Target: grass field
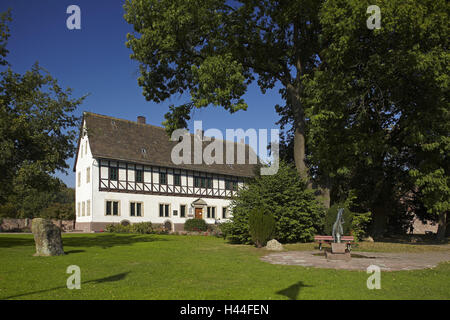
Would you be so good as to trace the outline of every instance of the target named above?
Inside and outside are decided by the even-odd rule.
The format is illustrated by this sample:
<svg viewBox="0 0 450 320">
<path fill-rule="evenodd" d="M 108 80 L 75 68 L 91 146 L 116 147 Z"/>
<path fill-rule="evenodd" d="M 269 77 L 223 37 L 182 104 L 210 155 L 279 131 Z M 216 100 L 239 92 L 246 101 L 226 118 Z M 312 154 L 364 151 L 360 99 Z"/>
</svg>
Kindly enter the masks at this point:
<svg viewBox="0 0 450 320">
<path fill-rule="evenodd" d="M 105 234 L 63 234 L 63 241 L 67 255 L 54 257 L 32 257 L 35 250 L 32 235 L 15 235 L 5 234 L 0 236 L 0 299 L 450 299 L 450 263 L 441 263 L 437 268 L 416 271 L 382 272 L 380 290 L 367 290 L 366 283 L 368 276 L 365 272 L 307 268 L 298 266 L 273 265 L 260 261 L 259 257 L 267 252 L 250 246 L 232 245 L 219 238 L 202 236 Z M 395 244 L 361 244 L 360 250 L 383 251 L 388 247 L 390 252 L 409 250 L 448 250 L 448 247 L 434 246 Z M 67 275 L 66 270 L 69 265 L 78 265 L 81 269 L 81 290 L 69 290 L 66 286 Z M 312 244 L 288 245 L 287 250 L 308 250 L 312 248 Z"/>
</svg>

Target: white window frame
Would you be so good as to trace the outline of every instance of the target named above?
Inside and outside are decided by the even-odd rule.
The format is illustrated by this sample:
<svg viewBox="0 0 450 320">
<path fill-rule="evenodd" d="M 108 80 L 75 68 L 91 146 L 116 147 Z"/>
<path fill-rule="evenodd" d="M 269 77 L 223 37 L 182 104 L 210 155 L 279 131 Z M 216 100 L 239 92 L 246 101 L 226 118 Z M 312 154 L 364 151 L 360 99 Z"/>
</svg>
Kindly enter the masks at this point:
<svg viewBox="0 0 450 320">
<path fill-rule="evenodd" d="M 228 206 L 222 206 L 222 219 L 228 219 Z M 224 217 L 223 211 L 225 208 L 225 215 Z"/>
<path fill-rule="evenodd" d="M 90 183 L 90 169 L 92 168 L 88 167 L 86 169 L 86 183 Z"/>
<path fill-rule="evenodd" d="M 188 207 L 187 204 L 182 203 L 181 205 L 180 203 L 179 209 L 179 213 L 178 217 L 182 218 L 186 218 L 187 217 L 188 209 L 187 211 Z M 184 217 L 181 216 L 181 207 L 184 206 L 185 208 Z"/>
<path fill-rule="evenodd" d="M 86 216 L 90 216 L 91 214 L 91 200 L 87 200 L 86 205 Z"/>
<path fill-rule="evenodd" d="M 168 218 L 172 217 L 171 210 L 171 204 L 169 203 L 165 203 L 162 202 L 158 203 L 158 217 L 163 218 Z M 160 216 L 160 205 L 164 205 L 163 214 L 163 216 Z M 169 215 L 167 217 L 165 214 L 166 210 L 165 212 L 165 205 L 168 205 L 169 207 L 168 211 Z"/>
<path fill-rule="evenodd" d="M 121 216 L 121 201 L 116 199 L 105 199 L 104 206 L 104 215 L 110 217 L 116 217 Z M 118 215 L 114 215 L 113 212 L 113 204 L 111 204 L 111 214 L 109 215 L 107 215 L 107 202 L 118 202 Z"/>
<path fill-rule="evenodd" d="M 144 217 L 144 202 L 140 201 L 134 201 L 130 200 L 129 203 L 128 207 L 129 211 L 129 217 L 133 217 L 133 218 L 138 217 Z M 140 203 L 141 205 L 141 215 L 139 216 L 137 214 L 137 203 Z M 133 216 L 131 214 L 131 204 L 134 204 L 135 208 L 135 215 Z"/>
<path fill-rule="evenodd" d="M 217 219 L 217 207 L 215 206 L 207 206 L 206 214 L 206 218 L 209 219 Z M 214 217 L 212 216 L 212 212 L 211 208 L 214 208 Z M 208 217 L 208 209 L 210 209 L 210 217 Z"/>
</svg>

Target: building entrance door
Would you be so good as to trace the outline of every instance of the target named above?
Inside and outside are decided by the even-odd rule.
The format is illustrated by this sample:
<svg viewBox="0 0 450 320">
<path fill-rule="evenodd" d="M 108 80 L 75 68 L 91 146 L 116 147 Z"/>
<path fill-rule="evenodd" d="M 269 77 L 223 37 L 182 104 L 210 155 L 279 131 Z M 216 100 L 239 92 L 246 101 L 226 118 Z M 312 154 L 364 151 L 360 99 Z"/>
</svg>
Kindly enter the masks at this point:
<svg viewBox="0 0 450 320">
<path fill-rule="evenodd" d="M 202 219 L 202 208 L 195 208 L 195 218 L 198 219 Z"/>
</svg>

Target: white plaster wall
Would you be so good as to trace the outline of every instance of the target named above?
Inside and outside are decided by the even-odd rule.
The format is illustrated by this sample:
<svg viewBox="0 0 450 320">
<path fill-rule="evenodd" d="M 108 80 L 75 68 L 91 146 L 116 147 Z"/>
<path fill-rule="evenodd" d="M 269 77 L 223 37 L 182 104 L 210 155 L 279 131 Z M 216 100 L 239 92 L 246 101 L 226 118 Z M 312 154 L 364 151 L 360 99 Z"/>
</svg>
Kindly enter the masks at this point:
<svg viewBox="0 0 450 320">
<path fill-rule="evenodd" d="M 127 193 L 115 192 L 101 192 L 94 189 L 93 216 L 93 222 L 114 222 L 118 223 L 125 219 L 132 223 L 149 221 L 153 223 L 163 223 L 168 220 L 174 223 L 183 223 L 188 219 L 194 217 L 194 209 L 191 204 L 199 198 L 195 197 L 189 197 L 171 196 Z M 222 208 L 230 206 L 230 200 L 226 199 L 206 198 L 201 198 L 206 202 L 208 206 L 216 206 L 216 219 L 222 221 Z M 106 200 L 119 201 L 119 210 L 120 216 L 105 216 Z M 130 216 L 130 202 L 143 202 L 143 213 L 142 217 L 134 217 Z M 159 217 L 159 204 L 170 204 L 170 217 Z M 207 210 L 204 206 L 203 213 L 203 217 L 207 223 L 214 224 L 215 219 L 207 218 Z M 180 218 L 180 205 L 186 205 L 186 218 Z M 173 210 L 177 210 L 179 215 L 173 216 Z M 229 211 L 227 216 L 230 216 Z"/>
<path fill-rule="evenodd" d="M 75 199 L 76 221 L 79 222 L 88 222 L 92 221 L 93 215 L 93 205 L 92 190 L 95 185 L 94 177 L 93 172 L 93 165 L 94 160 L 92 156 L 87 135 L 86 135 L 80 139 L 77 162 L 76 165 L 75 180 Z M 90 168 L 90 182 L 87 182 L 87 168 Z M 82 205 L 83 201 L 85 204 L 85 214 L 86 215 L 82 216 Z M 87 215 L 88 211 L 88 200 L 90 200 L 90 216 Z M 78 181 L 79 177 L 79 173 L 81 173 L 81 180 L 79 185 Z M 80 212 L 78 211 L 78 207 L 80 207 Z M 97 183 L 98 185 L 98 178 Z M 98 176 L 98 170 L 97 173 Z"/>
</svg>

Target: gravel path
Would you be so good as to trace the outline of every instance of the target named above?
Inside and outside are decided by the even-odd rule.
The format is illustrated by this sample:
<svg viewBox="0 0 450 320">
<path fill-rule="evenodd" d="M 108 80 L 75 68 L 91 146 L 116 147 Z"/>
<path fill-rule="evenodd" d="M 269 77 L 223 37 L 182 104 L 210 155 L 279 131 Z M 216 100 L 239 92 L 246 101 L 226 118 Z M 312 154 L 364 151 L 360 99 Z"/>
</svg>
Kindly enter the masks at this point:
<svg viewBox="0 0 450 320">
<path fill-rule="evenodd" d="M 350 261 L 332 260 L 328 261 L 323 255 L 318 255 L 320 251 L 289 251 L 273 253 L 264 256 L 260 259 L 273 264 L 294 265 L 309 267 L 354 270 L 366 270 L 368 266 L 375 265 L 384 271 L 415 270 L 435 267 L 439 262 L 450 261 L 450 250 L 448 251 L 440 251 L 420 253 L 389 253 L 367 252 L 351 252 L 355 256 Z"/>
</svg>

